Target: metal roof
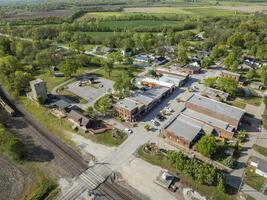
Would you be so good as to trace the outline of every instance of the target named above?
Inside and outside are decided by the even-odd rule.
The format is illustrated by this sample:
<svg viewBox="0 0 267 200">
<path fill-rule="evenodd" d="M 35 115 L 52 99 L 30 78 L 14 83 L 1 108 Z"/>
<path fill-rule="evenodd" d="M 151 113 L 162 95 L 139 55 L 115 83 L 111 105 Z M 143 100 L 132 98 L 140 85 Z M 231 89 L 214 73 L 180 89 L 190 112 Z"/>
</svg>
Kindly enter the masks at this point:
<svg viewBox="0 0 267 200">
<path fill-rule="evenodd" d="M 200 95 L 194 94 L 188 99 L 188 103 L 189 102 L 205 109 L 207 109 L 214 112 L 233 119 L 240 120 L 244 114 L 245 112 L 245 111 L 239 108 L 211 99 Z"/>
<path fill-rule="evenodd" d="M 257 163 L 258 167 L 257 165 L 257 169 L 261 170 L 263 172 L 267 173 L 267 162 L 264 160 L 260 158 L 253 156 L 251 157 L 251 161 Z"/>
<path fill-rule="evenodd" d="M 61 99 L 62 100 L 59 100 L 51 104 L 52 106 L 56 106 L 60 109 L 64 109 L 70 106 L 71 106 L 71 104 Z"/>
<path fill-rule="evenodd" d="M 211 126 L 217 127 L 230 132 L 233 132 L 234 128 L 233 126 L 228 123 L 217 119 L 201 113 L 194 111 L 190 109 L 185 109 L 182 113 L 190 117 L 203 122 L 210 125 Z"/>
<path fill-rule="evenodd" d="M 215 88 L 205 87 L 201 92 L 201 94 L 210 96 L 219 97 L 225 100 L 229 97 L 229 94 L 220 90 L 214 89 Z"/>
<path fill-rule="evenodd" d="M 129 98 L 126 98 L 122 100 L 117 103 L 116 106 L 118 106 L 126 109 L 130 111 L 134 110 L 135 109 L 140 106 L 140 103 L 137 102 Z"/>
<path fill-rule="evenodd" d="M 175 134 L 176 136 L 185 138 L 190 141 L 194 140 L 199 133 L 200 133 L 202 129 L 200 123 L 195 120 L 191 118 L 184 115 L 180 114 L 166 127 L 167 130 Z"/>
<path fill-rule="evenodd" d="M 144 82 L 146 82 L 161 86 L 167 87 L 170 88 L 174 87 L 174 84 L 169 82 L 161 81 L 156 79 L 150 78 L 145 78 L 141 81 Z"/>
</svg>

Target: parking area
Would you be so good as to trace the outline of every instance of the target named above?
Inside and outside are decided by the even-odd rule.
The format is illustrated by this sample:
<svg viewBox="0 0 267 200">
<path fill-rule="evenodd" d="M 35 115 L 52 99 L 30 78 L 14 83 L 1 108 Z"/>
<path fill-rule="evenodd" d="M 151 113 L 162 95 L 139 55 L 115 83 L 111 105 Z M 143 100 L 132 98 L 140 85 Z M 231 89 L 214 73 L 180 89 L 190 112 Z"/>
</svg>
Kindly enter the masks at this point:
<svg viewBox="0 0 267 200">
<path fill-rule="evenodd" d="M 113 81 L 99 77 L 90 75 L 85 75 L 80 77 L 77 81 L 71 83 L 67 86 L 67 90 L 72 93 L 88 101 L 88 102 L 89 103 L 77 105 L 80 107 L 85 107 L 92 106 L 97 99 L 105 94 L 109 90 L 113 88 Z"/>
</svg>

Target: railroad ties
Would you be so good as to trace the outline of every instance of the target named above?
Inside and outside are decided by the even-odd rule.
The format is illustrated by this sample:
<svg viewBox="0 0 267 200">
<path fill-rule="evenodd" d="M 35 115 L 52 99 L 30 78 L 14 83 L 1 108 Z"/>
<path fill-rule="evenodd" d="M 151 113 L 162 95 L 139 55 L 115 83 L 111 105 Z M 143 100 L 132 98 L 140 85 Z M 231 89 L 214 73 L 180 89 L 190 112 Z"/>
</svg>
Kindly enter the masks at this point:
<svg viewBox="0 0 267 200">
<path fill-rule="evenodd" d="M 107 166 L 103 165 L 98 165 L 98 164 L 88 169 L 78 176 L 75 182 L 67 191 L 63 191 L 61 195 L 56 199 L 59 200 L 74 200 L 76 199 L 82 194 L 86 191 L 93 191 L 97 189 L 99 185 L 100 185 L 105 182 L 108 177 L 112 172 Z M 110 196 L 110 194 L 105 194 L 105 192 L 100 190 L 97 191 L 102 194 L 100 195 L 106 196 L 106 195 Z"/>
</svg>

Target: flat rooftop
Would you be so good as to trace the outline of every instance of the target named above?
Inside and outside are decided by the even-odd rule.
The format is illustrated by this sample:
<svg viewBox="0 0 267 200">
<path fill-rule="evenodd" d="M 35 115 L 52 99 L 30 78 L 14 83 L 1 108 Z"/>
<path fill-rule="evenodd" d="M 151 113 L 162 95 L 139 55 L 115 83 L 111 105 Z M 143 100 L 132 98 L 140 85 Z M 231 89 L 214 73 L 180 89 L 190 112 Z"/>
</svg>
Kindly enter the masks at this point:
<svg viewBox="0 0 267 200">
<path fill-rule="evenodd" d="M 169 88 L 167 87 L 158 86 L 145 91 L 139 91 L 135 93 L 133 97 L 130 97 L 130 99 L 144 104 L 147 105 L 157 100 L 162 97 L 162 96 L 165 92 L 169 91 Z"/>
<path fill-rule="evenodd" d="M 262 171 L 267 173 L 267 162 L 264 160 L 255 156 L 252 156 L 251 159 L 251 161 L 257 163 L 258 165 L 258 167 L 257 168 Z"/>
<path fill-rule="evenodd" d="M 217 119 L 201 113 L 194 111 L 190 109 L 185 109 L 183 112 L 183 114 L 188 116 L 192 118 L 203 122 L 211 126 L 220 128 L 229 132 L 233 132 L 234 131 L 234 127 L 228 124 L 228 123 Z"/>
<path fill-rule="evenodd" d="M 201 92 L 202 94 L 207 95 L 215 96 L 224 97 L 222 98 L 227 99 L 229 95 L 228 93 L 224 92 L 223 91 L 208 87 L 205 87 Z"/>
<path fill-rule="evenodd" d="M 151 83 L 157 85 L 166 87 L 170 88 L 174 87 L 174 84 L 172 83 L 167 82 L 158 80 L 157 79 L 149 78 L 145 78 L 140 82 L 144 82 Z"/>
<path fill-rule="evenodd" d="M 201 107 L 222 115 L 233 119 L 240 120 L 244 114 L 245 112 L 245 111 L 236 107 L 220 102 L 203 96 L 195 94 L 193 94 L 188 100 L 188 102 Z"/>
<path fill-rule="evenodd" d="M 222 70 L 221 73 L 227 74 L 240 77 L 241 75 L 237 73 L 225 70 Z"/>
<path fill-rule="evenodd" d="M 201 124 L 195 120 L 189 117 L 182 114 L 180 114 L 165 128 L 166 130 L 171 132 L 175 134 L 176 136 L 185 138 L 186 139 L 190 141 L 194 140 L 197 135 L 201 132 L 202 128 L 201 129 Z"/>
<path fill-rule="evenodd" d="M 36 79 L 31 81 L 30 80 L 30 84 L 35 84 L 41 83 L 45 82 L 41 79 Z"/>
<path fill-rule="evenodd" d="M 139 107 L 140 105 L 141 104 L 137 102 L 128 98 L 127 98 L 120 100 L 116 105 L 116 106 L 121 107 L 130 111 L 131 111 Z"/>
<path fill-rule="evenodd" d="M 146 106 L 152 103 L 162 97 L 162 96 L 165 92 L 169 91 L 169 88 L 167 87 L 158 86 L 145 91 L 137 91 L 133 96 L 120 100 L 116 105 L 116 106 L 124 108 L 130 111 L 131 111 L 138 107 L 140 108 L 141 107 L 144 105 Z"/>
</svg>

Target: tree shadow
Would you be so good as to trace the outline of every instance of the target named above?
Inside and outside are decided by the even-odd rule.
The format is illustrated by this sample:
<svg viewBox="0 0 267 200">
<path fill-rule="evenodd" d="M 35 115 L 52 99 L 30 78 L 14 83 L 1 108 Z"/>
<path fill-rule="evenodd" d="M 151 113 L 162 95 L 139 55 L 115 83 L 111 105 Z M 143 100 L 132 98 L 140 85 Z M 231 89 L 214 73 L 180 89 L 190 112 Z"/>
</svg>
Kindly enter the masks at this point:
<svg viewBox="0 0 267 200">
<path fill-rule="evenodd" d="M 24 160 L 28 161 L 37 162 L 46 162 L 50 161 L 54 159 L 54 154 L 49 150 L 44 148 L 40 145 L 35 143 L 33 137 L 29 135 L 31 130 L 28 126 L 24 121 L 17 117 L 17 118 L 6 117 L 3 121 L 6 127 L 9 128 L 12 132 L 24 145 L 26 153 Z"/>
</svg>

